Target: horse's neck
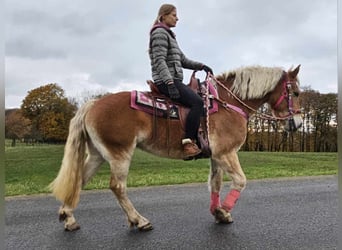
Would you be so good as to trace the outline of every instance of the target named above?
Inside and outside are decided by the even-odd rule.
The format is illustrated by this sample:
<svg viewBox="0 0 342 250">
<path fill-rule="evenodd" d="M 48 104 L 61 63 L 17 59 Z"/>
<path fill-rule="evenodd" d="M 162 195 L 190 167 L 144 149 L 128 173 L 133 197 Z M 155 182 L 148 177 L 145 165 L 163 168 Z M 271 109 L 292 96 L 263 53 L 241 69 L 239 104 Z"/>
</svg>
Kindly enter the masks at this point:
<svg viewBox="0 0 342 250">
<path fill-rule="evenodd" d="M 246 108 L 246 110 L 249 115 L 250 116 L 255 113 L 255 111 L 259 109 L 266 101 L 266 98 L 261 98 L 263 99 L 246 100 L 242 101 L 249 107 L 253 109 L 252 110 L 248 108 Z M 241 105 L 243 106 L 242 103 Z"/>
<path fill-rule="evenodd" d="M 238 99 L 232 95 L 228 93 L 220 93 L 220 96 L 224 97 L 226 102 L 237 107 L 238 107 L 244 111 L 249 116 L 250 116 L 255 112 L 252 110 L 258 110 L 267 100 L 267 96 L 263 97 L 263 98 L 248 100 L 244 100 Z M 231 90 L 232 89 L 233 81 L 229 81 L 224 84 L 227 88 Z M 222 90 L 225 92 L 226 92 L 226 90 Z"/>
</svg>

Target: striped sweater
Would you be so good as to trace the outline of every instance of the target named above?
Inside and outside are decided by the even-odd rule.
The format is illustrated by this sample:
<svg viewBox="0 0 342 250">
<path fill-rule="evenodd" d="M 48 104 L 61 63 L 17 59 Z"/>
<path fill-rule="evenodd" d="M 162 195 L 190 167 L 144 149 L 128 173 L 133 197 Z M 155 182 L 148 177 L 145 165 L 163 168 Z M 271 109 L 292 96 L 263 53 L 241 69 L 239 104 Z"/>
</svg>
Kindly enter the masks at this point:
<svg viewBox="0 0 342 250">
<path fill-rule="evenodd" d="M 195 70 L 202 70 L 203 64 L 199 62 L 194 61 L 187 58 L 180 49 L 175 38 L 174 34 L 169 27 L 160 23 L 152 27 L 150 34 L 150 45 L 149 54 L 151 62 L 152 74 L 153 81 L 157 84 L 173 82 L 173 79 L 177 79 L 183 82 L 183 68 Z"/>
</svg>

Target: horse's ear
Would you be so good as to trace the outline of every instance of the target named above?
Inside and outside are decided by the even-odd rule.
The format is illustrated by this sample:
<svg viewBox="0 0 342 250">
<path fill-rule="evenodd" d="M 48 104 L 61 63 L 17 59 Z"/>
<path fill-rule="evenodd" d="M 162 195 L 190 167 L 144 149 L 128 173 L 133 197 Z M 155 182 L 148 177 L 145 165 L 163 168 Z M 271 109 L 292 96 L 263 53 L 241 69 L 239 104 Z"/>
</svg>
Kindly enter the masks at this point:
<svg viewBox="0 0 342 250">
<path fill-rule="evenodd" d="M 289 74 L 292 78 L 296 78 L 296 76 L 297 76 L 301 65 L 299 64 L 294 70 L 289 72 Z"/>
</svg>

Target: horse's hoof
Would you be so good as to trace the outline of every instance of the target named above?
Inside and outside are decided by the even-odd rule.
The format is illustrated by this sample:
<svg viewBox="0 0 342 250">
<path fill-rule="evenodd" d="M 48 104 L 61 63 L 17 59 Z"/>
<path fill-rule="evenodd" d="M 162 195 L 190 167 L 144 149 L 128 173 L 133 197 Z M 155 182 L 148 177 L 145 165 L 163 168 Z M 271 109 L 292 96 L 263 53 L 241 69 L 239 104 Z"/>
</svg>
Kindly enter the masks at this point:
<svg viewBox="0 0 342 250">
<path fill-rule="evenodd" d="M 216 221 L 216 223 L 221 224 L 228 224 L 233 223 L 233 221 L 232 217 L 230 213 L 225 211 L 224 209 L 220 208 L 216 208 L 214 212 L 214 216 Z"/>
<path fill-rule="evenodd" d="M 151 223 L 147 223 L 147 224 L 137 228 L 139 229 L 137 230 L 142 231 L 149 231 L 153 229 L 152 224 Z"/>
<path fill-rule="evenodd" d="M 75 231 L 80 229 L 80 225 L 79 224 L 75 222 L 76 223 L 74 223 L 70 225 L 66 225 L 65 230 L 66 231 Z"/>
</svg>

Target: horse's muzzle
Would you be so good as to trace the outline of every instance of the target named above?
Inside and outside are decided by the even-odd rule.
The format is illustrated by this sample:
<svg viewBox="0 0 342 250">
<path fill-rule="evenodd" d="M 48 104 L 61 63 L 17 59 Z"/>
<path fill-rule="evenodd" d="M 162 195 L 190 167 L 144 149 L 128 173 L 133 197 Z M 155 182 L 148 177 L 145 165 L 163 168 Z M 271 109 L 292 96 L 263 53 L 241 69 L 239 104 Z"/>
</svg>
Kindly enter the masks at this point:
<svg viewBox="0 0 342 250">
<path fill-rule="evenodd" d="M 303 122 L 302 118 L 300 114 L 299 114 L 292 116 L 287 119 L 285 125 L 285 130 L 289 132 L 294 132 L 296 131 L 302 126 Z"/>
</svg>

